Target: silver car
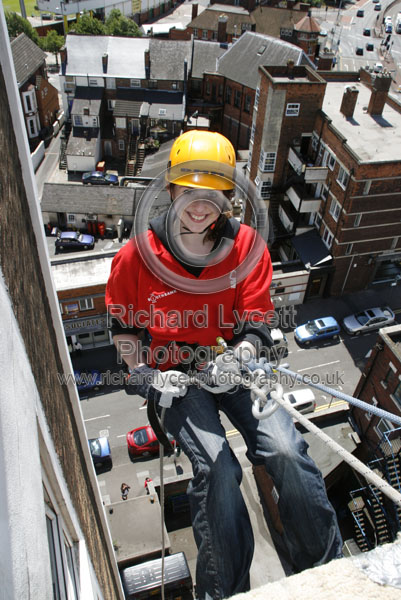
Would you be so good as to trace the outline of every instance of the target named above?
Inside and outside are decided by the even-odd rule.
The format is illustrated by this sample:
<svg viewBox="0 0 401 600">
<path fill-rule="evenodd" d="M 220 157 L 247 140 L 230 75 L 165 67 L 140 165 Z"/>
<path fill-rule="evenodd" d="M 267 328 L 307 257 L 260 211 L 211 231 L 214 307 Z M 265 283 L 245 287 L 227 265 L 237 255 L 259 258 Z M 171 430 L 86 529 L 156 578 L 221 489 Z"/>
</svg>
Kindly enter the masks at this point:
<svg viewBox="0 0 401 600">
<path fill-rule="evenodd" d="M 370 308 L 344 318 L 342 324 L 347 333 L 354 335 L 358 335 L 363 332 L 367 332 L 390 325 L 395 322 L 395 316 L 392 310 L 388 307 L 378 307 L 374 308 Z"/>
</svg>

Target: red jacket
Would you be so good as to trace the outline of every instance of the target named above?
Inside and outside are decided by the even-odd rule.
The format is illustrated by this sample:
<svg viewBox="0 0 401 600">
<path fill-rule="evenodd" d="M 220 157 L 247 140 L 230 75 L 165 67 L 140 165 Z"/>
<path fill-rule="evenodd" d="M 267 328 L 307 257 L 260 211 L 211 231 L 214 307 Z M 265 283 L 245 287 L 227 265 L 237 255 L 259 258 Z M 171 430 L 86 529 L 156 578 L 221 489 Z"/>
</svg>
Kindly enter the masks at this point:
<svg viewBox="0 0 401 600">
<path fill-rule="evenodd" d="M 173 342 L 211 346 L 216 345 L 216 339 L 219 335 L 229 342 L 244 324 L 252 320 L 258 325 L 268 321 L 268 315 L 274 308 L 270 298 L 269 289 L 272 277 L 272 267 L 269 251 L 263 242 L 259 245 L 261 257 L 242 282 L 215 293 L 193 293 L 182 291 L 163 282 L 149 270 L 142 257 L 137 239 L 133 238 L 114 257 L 106 291 L 106 302 L 109 316 L 118 317 L 120 324 L 132 326 L 134 332 L 145 327 L 152 337 L 151 349 Z M 235 224 L 231 251 L 219 264 L 204 267 L 198 277 L 190 273 L 171 254 L 152 229 L 141 235 L 146 235 L 155 258 L 172 272 L 195 282 L 206 281 L 233 272 L 252 252 L 257 234 L 251 227 Z M 174 360 L 159 368 L 170 368 Z"/>
</svg>

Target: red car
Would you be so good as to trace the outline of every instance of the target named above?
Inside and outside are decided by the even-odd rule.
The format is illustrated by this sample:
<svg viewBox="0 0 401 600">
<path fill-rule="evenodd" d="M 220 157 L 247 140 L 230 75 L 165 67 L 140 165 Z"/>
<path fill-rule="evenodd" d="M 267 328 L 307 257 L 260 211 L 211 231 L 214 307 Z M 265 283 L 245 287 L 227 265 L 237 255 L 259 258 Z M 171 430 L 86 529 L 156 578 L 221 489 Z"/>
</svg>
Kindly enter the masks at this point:
<svg viewBox="0 0 401 600">
<path fill-rule="evenodd" d="M 128 451 L 131 457 L 149 456 L 158 455 L 159 451 L 159 442 L 150 424 L 145 426 L 139 427 L 128 432 L 126 437 L 128 446 Z M 167 434 L 173 446 L 175 447 L 176 443 L 170 434 Z"/>
</svg>

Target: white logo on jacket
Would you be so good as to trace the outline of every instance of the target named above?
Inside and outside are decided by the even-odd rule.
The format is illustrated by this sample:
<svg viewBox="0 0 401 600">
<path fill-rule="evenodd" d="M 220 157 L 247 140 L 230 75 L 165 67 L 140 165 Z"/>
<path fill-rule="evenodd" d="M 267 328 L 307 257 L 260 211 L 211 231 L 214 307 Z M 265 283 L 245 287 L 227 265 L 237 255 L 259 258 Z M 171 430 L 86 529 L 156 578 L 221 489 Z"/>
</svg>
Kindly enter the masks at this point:
<svg viewBox="0 0 401 600">
<path fill-rule="evenodd" d="M 177 292 L 175 289 L 167 292 L 156 293 L 152 293 L 148 299 L 149 302 L 156 303 L 159 299 L 173 294 Z"/>
</svg>

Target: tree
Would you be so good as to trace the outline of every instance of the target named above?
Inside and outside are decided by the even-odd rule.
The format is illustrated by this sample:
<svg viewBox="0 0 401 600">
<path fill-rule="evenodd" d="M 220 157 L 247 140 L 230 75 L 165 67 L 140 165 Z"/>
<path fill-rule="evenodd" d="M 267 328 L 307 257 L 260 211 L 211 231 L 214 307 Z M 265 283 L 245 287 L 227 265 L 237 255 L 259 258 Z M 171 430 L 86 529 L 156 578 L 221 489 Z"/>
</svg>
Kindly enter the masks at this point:
<svg viewBox="0 0 401 600">
<path fill-rule="evenodd" d="M 92 17 L 88 14 L 84 13 L 75 24 L 71 27 L 69 31 L 77 34 L 84 35 L 105 35 L 106 31 L 104 25 L 96 18 Z"/>
<path fill-rule="evenodd" d="M 14 12 L 6 11 L 5 15 L 7 24 L 8 31 L 10 39 L 16 38 L 19 34 L 24 33 L 36 44 L 41 47 L 41 43 L 37 32 L 32 26 L 27 19 L 25 19 L 16 13 Z"/>
<path fill-rule="evenodd" d="M 53 53 L 55 56 L 57 67 L 58 65 L 58 54 L 60 50 L 64 44 L 64 36 L 60 35 L 54 30 L 50 30 L 47 34 L 42 43 L 42 47 L 45 51 Z"/>
<path fill-rule="evenodd" d="M 121 11 L 117 9 L 113 9 L 110 13 L 106 20 L 105 25 L 106 34 L 111 36 L 128 37 L 140 37 L 141 33 L 139 30 L 138 25 L 132 20 L 122 15 Z"/>
</svg>

